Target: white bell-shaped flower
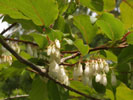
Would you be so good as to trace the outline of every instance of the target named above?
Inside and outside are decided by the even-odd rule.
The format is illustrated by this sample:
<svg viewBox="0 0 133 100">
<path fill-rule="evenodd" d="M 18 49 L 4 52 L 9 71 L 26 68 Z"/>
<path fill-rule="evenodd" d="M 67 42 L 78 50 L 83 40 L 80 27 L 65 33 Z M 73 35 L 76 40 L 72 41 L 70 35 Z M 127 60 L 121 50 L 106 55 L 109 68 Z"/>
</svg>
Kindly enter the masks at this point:
<svg viewBox="0 0 133 100">
<path fill-rule="evenodd" d="M 56 47 L 59 49 L 60 49 L 60 44 L 59 40 L 56 39 L 55 42 Z"/>
<path fill-rule="evenodd" d="M 70 84 L 69 79 L 69 77 L 67 76 L 64 77 L 64 82 L 62 82 L 66 85 L 69 85 Z"/>
<path fill-rule="evenodd" d="M 99 65 L 96 60 L 95 65 L 95 70 L 98 71 L 99 69 Z"/>
<path fill-rule="evenodd" d="M 79 62 L 77 70 L 78 76 L 82 76 L 83 70 L 81 62 L 80 64 Z"/>
<path fill-rule="evenodd" d="M 107 74 L 109 71 L 109 66 L 105 65 L 107 66 L 104 66 L 104 70 Z"/>
<path fill-rule="evenodd" d="M 74 80 L 78 80 L 78 76 L 79 78 L 77 71 L 77 67 L 76 66 L 74 67 L 73 76 Z"/>
<path fill-rule="evenodd" d="M 54 59 L 50 64 L 49 67 L 49 71 L 58 72 L 59 70 L 59 66 Z"/>
<path fill-rule="evenodd" d="M 32 56 L 33 56 L 33 52 L 32 48 L 30 44 L 27 44 L 27 53 L 31 55 Z"/>
<path fill-rule="evenodd" d="M 89 79 L 88 86 L 92 88 L 92 78 L 90 76 Z"/>
<path fill-rule="evenodd" d="M 115 71 L 112 71 L 111 76 L 111 80 L 112 86 L 116 86 L 117 82 L 116 76 L 114 72 Z"/>
<path fill-rule="evenodd" d="M 59 69 L 58 75 L 59 74 L 61 76 L 66 76 L 65 70 L 63 65 L 61 65 Z"/>
<path fill-rule="evenodd" d="M 88 62 L 87 61 L 85 68 L 84 73 L 87 77 L 90 73 L 90 67 Z"/>
<path fill-rule="evenodd" d="M 106 74 L 103 74 L 102 77 L 101 82 L 100 80 L 101 84 L 103 84 L 105 87 L 107 85 L 107 81 Z"/>
<path fill-rule="evenodd" d="M 82 81 L 84 85 L 88 85 L 89 83 L 89 77 L 85 75 L 82 76 Z"/>
<path fill-rule="evenodd" d="M 101 74 L 97 74 L 95 78 L 96 83 L 97 82 L 100 82 L 102 78 L 102 75 Z"/>
<path fill-rule="evenodd" d="M 38 58 L 38 52 L 36 46 L 33 50 L 33 56 L 36 58 Z"/>
</svg>

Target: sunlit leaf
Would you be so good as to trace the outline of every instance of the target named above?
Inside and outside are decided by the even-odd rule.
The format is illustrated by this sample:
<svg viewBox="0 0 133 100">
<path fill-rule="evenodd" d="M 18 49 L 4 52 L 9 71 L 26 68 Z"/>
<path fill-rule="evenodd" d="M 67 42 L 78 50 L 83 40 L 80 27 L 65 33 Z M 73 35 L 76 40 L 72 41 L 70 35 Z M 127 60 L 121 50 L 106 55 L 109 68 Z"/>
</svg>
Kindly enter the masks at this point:
<svg viewBox="0 0 133 100">
<path fill-rule="evenodd" d="M 121 39 L 124 34 L 124 28 L 122 23 L 119 19 L 115 18 L 112 14 L 106 13 L 104 13 L 99 19 L 97 22 L 97 24 L 101 29 L 108 37 L 109 38 L 114 41 L 117 40 Z"/>
</svg>

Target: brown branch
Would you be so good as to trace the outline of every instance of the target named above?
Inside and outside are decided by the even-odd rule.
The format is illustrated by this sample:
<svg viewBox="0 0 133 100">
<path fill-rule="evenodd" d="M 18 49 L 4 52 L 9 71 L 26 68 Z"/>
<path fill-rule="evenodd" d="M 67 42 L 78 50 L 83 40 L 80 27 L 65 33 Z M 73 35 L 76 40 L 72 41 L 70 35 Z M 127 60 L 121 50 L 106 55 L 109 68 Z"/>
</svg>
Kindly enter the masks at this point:
<svg viewBox="0 0 133 100">
<path fill-rule="evenodd" d="M 17 23 L 14 23 L 11 25 L 6 29 L 1 32 L 0 35 L 3 35 L 4 34 L 13 27 L 17 25 Z"/>
<path fill-rule="evenodd" d="M 25 59 L 20 56 L 18 55 L 20 54 L 18 54 L 5 42 L 1 36 L 0 37 L 0 42 L 2 45 L 4 47 L 13 55 L 22 63 L 29 66 L 30 67 L 34 70 L 39 73 L 39 75 L 43 77 L 47 77 L 49 79 L 53 81 L 57 84 L 58 84 L 63 87 L 69 90 L 81 95 L 87 98 L 89 98 L 95 100 L 101 100 L 94 97 L 90 96 L 89 96 L 83 93 L 68 86 L 66 86 L 66 85 L 59 82 L 54 79 L 48 75 L 44 69 L 43 70 L 41 69 L 36 65 Z"/>
<path fill-rule="evenodd" d="M 4 40 L 8 41 L 6 40 L 12 41 L 19 42 L 27 44 L 32 44 L 30 45 L 38 46 L 38 44 L 28 41 L 15 39 L 11 38 L 5 38 Z"/>
<path fill-rule="evenodd" d="M 25 98 L 29 96 L 30 95 L 15 95 L 17 96 L 12 96 L 4 99 L 0 99 L 1 100 L 10 100 L 20 98 Z"/>
<path fill-rule="evenodd" d="M 72 56 L 68 56 L 66 57 L 61 59 L 61 63 L 62 63 L 70 59 L 75 58 L 75 57 L 80 55 L 80 52 L 78 52 L 71 55 Z"/>
</svg>

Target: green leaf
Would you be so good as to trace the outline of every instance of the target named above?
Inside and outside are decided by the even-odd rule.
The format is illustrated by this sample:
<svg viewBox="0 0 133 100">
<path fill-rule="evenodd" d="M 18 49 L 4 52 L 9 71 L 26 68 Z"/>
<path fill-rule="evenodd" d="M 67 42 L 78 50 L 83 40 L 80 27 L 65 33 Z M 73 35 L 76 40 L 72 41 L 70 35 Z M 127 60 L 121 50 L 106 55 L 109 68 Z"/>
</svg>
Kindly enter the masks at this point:
<svg viewBox="0 0 133 100">
<path fill-rule="evenodd" d="M 102 11 L 103 9 L 103 0 L 80 0 L 80 2 L 82 5 L 92 9 L 92 10 L 97 11 Z"/>
<path fill-rule="evenodd" d="M 114 96 L 112 91 L 108 89 L 106 89 L 105 98 L 109 98 L 110 100 L 114 100 Z"/>
<path fill-rule="evenodd" d="M 36 77 L 33 82 L 32 84 L 32 88 L 29 95 L 30 95 L 29 99 L 30 97 L 30 100 L 49 100 L 48 97 L 47 89 L 46 84 L 45 82 L 38 77 Z"/>
<path fill-rule="evenodd" d="M 42 32 L 42 28 L 41 27 L 34 24 L 31 20 L 19 19 L 14 19 L 8 16 L 4 16 L 3 20 L 1 21 L 5 21 L 11 24 L 16 23 L 20 23 L 24 29 L 28 30 L 35 29 L 40 32 Z"/>
<path fill-rule="evenodd" d="M 128 46 L 128 47 L 123 49 L 120 54 L 119 53 L 118 60 L 119 64 L 123 64 L 129 62 L 129 61 L 133 61 L 133 55 L 132 50 L 133 52 L 133 46 Z"/>
<path fill-rule="evenodd" d="M 70 27 L 66 21 L 65 20 L 63 16 L 58 16 L 58 19 L 56 20 L 53 28 L 57 30 L 59 30 L 64 33 L 71 33 L 71 31 Z"/>
<path fill-rule="evenodd" d="M 100 20 L 96 20 L 98 21 L 96 22 L 97 24 L 101 29 L 108 37 L 109 38 L 114 41 L 117 40 L 121 39 L 123 37 L 125 29 L 124 31 L 124 28 L 122 22 L 116 18 L 111 14 L 107 13 L 105 13 L 98 19 Z"/>
<path fill-rule="evenodd" d="M 68 7 L 68 2 L 65 0 L 55 0 L 58 2 L 58 6 L 60 15 L 61 15 L 65 12 Z"/>
<path fill-rule="evenodd" d="M 48 41 L 46 38 L 47 37 L 42 34 L 37 33 L 39 34 L 36 33 L 32 33 L 29 35 L 33 36 L 34 39 L 39 46 L 40 48 L 44 48 L 46 45 L 47 47 Z"/>
<path fill-rule="evenodd" d="M 95 82 L 95 79 L 93 79 L 93 86 L 95 90 L 99 93 L 105 93 L 106 91 L 105 85 L 104 87 L 102 84 Z"/>
<path fill-rule="evenodd" d="M 115 5 L 115 0 L 103 0 L 104 4 L 104 11 L 110 11 L 114 9 L 116 4 Z"/>
<path fill-rule="evenodd" d="M 116 92 L 117 90 L 116 95 L 116 100 L 132 100 L 133 98 L 133 90 L 129 89 L 126 85 L 121 83 L 119 87 L 117 87 L 117 88 Z"/>
<path fill-rule="evenodd" d="M 48 36 L 50 39 L 51 40 L 53 40 L 54 42 L 55 39 L 62 40 L 63 33 L 61 31 L 57 30 L 49 30 L 46 32 Z"/>
<path fill-rule="evenodd" d="M 106 57 L 108 60 L 113 60 L 111 61 L 117 62 L 117 56 L 111 52 L 106 50 L 105 49 Z"/>
<path fill-rule="evenodd" d="M 78 15 L 80 16 L 75 16 L 74 19 L 74 25 L 78 28 L 79 28 L 86 42 L 89 44 L 95 36 L 96 35 L 97 27 L 96 26 L 92 26 L 91 22 L 90 21 L 90 17 L 86 15 Z"/>
<path fill-rule="evenodd" d="M 13 18 L 18 19 L 30 19 L 22 13 L 17 9 L 16 8 L 16 4 L 12 3 L 16 0 L 9 1 L 11 0 L 0 0 L 0 13 L 6 15 L 8 15 Z M 24 6 L 23 4 L 22 8 Z"/>
<path fill-rule="evenodd" d="M 117 86 L 116 93 L 116 99 L 115 100 L 132 100 L 133 96 L 133 90 L 129 89 L 125 84 L 121 83 L 119 86 L 118 88 Z M 106 96 L 104 97 L 109 98 L 112 100 L 114 100 L 113 94 L 111 91 L 112 90 L 108 90 L 107 88 L 106 92 Z"/>
<path fill-rule="evenodd" d="M 85 86 L 82 82 L 76 81 L 71 81 L 70 86 L 75 89 L 79 91 L 88 95 L 89 95 L 93 94 L 93 96 L 95 92 L 96 93 L 94 89 L 90 88 L 89 86 Z M 82 96 L 73 92 L 69 91 L 70 95 L 73 96 L 77 97 Z"/>
<path fill-rule="evenodd" d="M 118 74 L 117 80 L 118 79 L 127 85 L 129 85 L 129 80 L 128 82 L 129 77 L 129 73 L 128 73 L 130 70 L 129 64 L 124 64 L 126 63 L 122 64 L 121 64 L 117 66 Z"/>
<path fill-rule="evenodd" d="M 75 2 L 73 1 L 72 0 L 69 4 L 69 5 L 65 13 L 65 18 L 66 18 L 70 15 L 71 15 L 76 11 L 77 7 Z"/>
<path fill-rule="evenodd" d="M 133 0 L 125 0 L 127 1 L 122 1 L 121 5 L 120 6 L 121 17 L 123 22 L 124 22 L 124 25 L 126 29 L 133 27 Z"/>
<path fill-rule="evenodd" d="M 48 27 L 51 23 L 52 24 L 57 17 L 58 15 L 58 7 L 57 3 L 53 0 L 10 0 L 12 1 L 8 0 L 1 0 L 0 3 L 1 4 L 0 7 L 0 13 L 3 14 L 7 14 L 11 17 L 17 19 L 31 19 L 35 24 L 40 26 L 44 25 Z"/>
<path fill-rule="evenodd" d="M 57 86 L 53 81 L 49 80 L 47 84 L 47 88 L 48 92 L 49 100 L 61 100 L 59 91 Z"/>
<path fill-rule="evenodd" d="M 133 44 L 133 32 L 131 33 L 127 36 L 127 40 L 128 44 Z"/>
<path fill-rule="evenodd" d="M 84 57 L 86 54 L 88 54 L 89 48 L 89 46 L 84 44 L 82 39 L 77 39 L 74 43 L 75 45 Z"/>
</svg>

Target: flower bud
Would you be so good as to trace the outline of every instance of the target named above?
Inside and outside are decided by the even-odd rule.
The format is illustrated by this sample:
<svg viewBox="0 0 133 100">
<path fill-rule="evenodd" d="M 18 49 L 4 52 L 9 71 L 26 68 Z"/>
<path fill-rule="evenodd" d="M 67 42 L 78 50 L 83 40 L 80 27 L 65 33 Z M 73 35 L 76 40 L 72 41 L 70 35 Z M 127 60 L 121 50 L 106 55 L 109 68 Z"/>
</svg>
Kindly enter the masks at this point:
<svg viewBox="0 0 133 100">
<path fill-rule="evenodd" d="M 28 44 L 27 47 L 27 53 L 31 55 L 32 57 L 33 55 L 33 51 L 30 44 Z"/>
<path fill-rule="evenodd" d="M 60 44 L 59 40 L 56 39 L 55 42 L 56 47 L 59 49 L 60 49 Z"/>
</svg>

